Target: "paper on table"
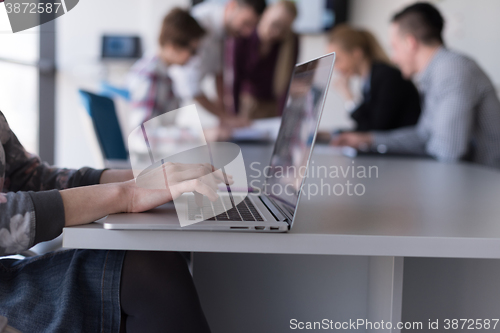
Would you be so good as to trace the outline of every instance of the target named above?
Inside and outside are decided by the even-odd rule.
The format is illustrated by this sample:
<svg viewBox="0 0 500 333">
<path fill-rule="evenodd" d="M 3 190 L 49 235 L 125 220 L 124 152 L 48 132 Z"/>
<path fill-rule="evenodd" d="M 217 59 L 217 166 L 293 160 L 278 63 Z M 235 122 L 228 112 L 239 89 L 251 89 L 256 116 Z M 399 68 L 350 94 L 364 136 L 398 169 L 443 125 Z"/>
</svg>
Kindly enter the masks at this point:
<svg viewBox="0 0 500 333">
<path fill-rule="evenodd" d="M 340 147 L 325 145 L 316 145 L 314 149 L 314 153 L 316 154 L 325 155 L 334 155 L 339 156 L 341 155 L 349 157 L 353 157 L 357 156 L 357 150 L 351 147 Z"/>
<path fill-rule="evenodd" d="M 231 137 L 235 140 L 253 140 L 251 141 L 260 140 L 264 141 L 267 140 L 271 141 L 276 140 L 279 130 L 281 123 L 281 117 L 272 117 L 274 118 L 269 118 L 254 120 L 251 125 L 247 127 L 234 129 Z"/>
</svg>

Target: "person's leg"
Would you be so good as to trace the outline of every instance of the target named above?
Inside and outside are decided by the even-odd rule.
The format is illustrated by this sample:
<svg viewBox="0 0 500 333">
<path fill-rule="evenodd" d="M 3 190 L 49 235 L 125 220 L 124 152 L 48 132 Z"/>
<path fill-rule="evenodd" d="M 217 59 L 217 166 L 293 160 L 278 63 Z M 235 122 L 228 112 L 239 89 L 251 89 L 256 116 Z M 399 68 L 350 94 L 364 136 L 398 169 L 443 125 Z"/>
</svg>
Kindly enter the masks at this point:
<svg viewBox="0 0 500 333">
<path fill-rule="evenodd" d="M 122 270 L 120 295 L 123 318 L 121 332 L 133 333 L 138 332 L 211 332 L 201 307 L 196 290 L 185 260 L 178 252 L 126 251 Z"/>
</svg>

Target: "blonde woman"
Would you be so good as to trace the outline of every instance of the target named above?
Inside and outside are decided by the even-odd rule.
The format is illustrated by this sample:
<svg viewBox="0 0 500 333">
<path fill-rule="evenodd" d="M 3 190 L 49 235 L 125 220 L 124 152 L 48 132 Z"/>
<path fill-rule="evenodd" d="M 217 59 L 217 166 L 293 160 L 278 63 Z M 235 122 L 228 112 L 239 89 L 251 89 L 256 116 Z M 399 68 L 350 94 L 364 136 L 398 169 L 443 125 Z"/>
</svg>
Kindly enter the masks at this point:
<svg viewBox="0 0 500 333">
<path fill-rule="evenodd" d="M 363 132 L 375 130 L 388 130 L 413 125 L 417 123 L 420 113 L 420 101 L 418 91 L 411 81 L 404 79 L 400 71 L 390 64 L 389 59 L 376 39 L 370 32 L 345 25 L 339 25 L 330 32 L 328 52 L 336 52 L 335 70 L 340 74 L 340 78 L 335 85 L 346 101 L 346 106 L 356 124 L 355 130 Z M 355 76 L 359 77 L 363 80 L 362 93 L 362 101 L 356 104 L 348 81 Z"/>
</svg>

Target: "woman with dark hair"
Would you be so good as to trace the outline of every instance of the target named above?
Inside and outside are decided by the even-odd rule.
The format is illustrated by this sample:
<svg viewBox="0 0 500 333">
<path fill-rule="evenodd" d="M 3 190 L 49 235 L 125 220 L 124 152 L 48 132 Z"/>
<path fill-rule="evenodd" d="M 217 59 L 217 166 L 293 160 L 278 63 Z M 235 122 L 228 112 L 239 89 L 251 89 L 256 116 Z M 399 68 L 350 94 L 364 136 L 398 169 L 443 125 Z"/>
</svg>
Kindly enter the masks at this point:
<svg viewBox="0 0 500 333">
<path fill-rule="evenodd" d="M 398 69 L 391 65 L 389 59 L 376 39 L 370 32 L 360 29 L 356 29 L 346 25 L 340 25 L 332 30 L 329 37 L 329 52 L 336 52 L 335 70 L 340 74 L 340 78 L 336 83 L 337 88 L 346 100 L 346 109 L 351 112 L 351 116 L 356 123 L 355 131 L 387 130 L 416 124 L 420 115 L 420 100 L 418 92 L 412 82 L 403 78 L 401 73 Z M 350 79 L 354 76 L 358 76 L 363 80 L 362 93 L 362 101 L 358 105 L 354 101 L 354 97 L 349 85 Z"/>
</svg>

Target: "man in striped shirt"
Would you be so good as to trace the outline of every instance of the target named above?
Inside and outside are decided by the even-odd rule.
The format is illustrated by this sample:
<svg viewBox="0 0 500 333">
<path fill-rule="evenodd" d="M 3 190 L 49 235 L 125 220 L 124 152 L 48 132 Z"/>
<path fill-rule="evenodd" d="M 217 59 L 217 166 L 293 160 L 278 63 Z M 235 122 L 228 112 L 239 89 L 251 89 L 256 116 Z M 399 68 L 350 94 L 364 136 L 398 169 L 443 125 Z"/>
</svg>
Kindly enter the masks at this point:
<svg viewBox="0 0 500 333">
<path fill-rule="evenodd" d="M 345 133 L 332 140 L 334 145 L 350 146 L 362 150 L 369 150 L 381 152 L 424 155 L 429 155 L 441 161 L 450 162 L 465 160 L 500 169 L 500 102 L 491 81 L 479 66 L 472 60 L 445 47 L 442 37 L 444 21 L 438 10 L 429 3 L 417 3 L 406 8 L 393 17 L 391 29 L 392 60 L 398 65 L 405 76 L 414 78 L 421 94 L 422 104 L 422 113 L 417 125 L 390 131 L 363 133 Z"/>
</svg>

